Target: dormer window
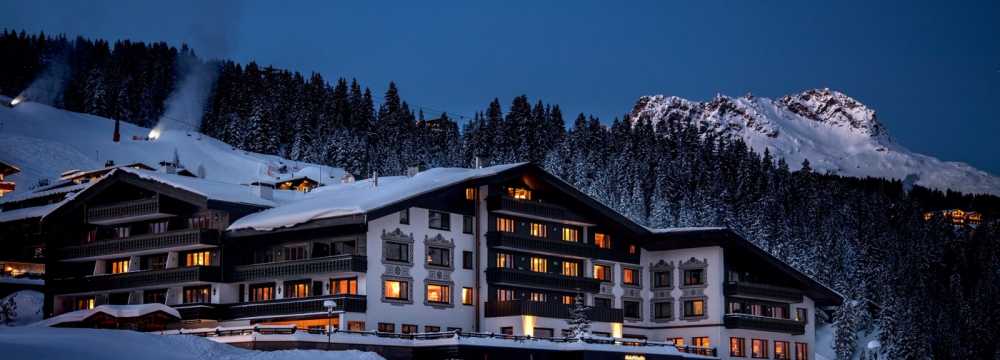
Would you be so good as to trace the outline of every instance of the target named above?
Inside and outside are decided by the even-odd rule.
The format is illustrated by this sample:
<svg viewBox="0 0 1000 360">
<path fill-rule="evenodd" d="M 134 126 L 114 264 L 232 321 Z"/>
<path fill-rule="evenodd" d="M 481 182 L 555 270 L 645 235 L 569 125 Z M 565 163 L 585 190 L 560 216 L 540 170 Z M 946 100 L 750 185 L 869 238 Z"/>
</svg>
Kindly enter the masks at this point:
<svg viewBox="0 0 1000 360">
<path fill-rule="evenodd" d="M 609 235 L 602 233 L 595 233 L 594 236 L 595 244 L 598 248 L 607 249 L 611 249 L 611 239 Z"/>
</svg>

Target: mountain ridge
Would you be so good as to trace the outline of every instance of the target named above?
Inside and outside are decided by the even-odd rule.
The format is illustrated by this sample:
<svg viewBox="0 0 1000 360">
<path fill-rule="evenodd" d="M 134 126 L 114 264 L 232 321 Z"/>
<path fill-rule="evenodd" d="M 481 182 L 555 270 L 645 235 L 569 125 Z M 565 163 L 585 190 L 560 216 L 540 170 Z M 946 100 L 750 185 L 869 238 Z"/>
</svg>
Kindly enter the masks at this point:
<svg viewBox="0 0 1000 360">
<path fill-rule="evenodd" d="M 766 149 L 774 155 L 785 159 L 793 170 L 801 168 L 802 161 L 808 160 L 813 170 L 847 176 L 901 179 L 915 179 L 916 184 L 943 190 L 949 189 L 970 193 L 984 193 L 1000 195 L 1000 178 L 962 162 L 946 161 L 912 151 L 893 140 L 887 128 L 878 119 L 875 110 L 841 92 L 825 88 L 808 90 L 774 99 L 748 95 L 737 97 L 718 95 L 711 100 L 699 102 L 673 96 L 659 95 L 643 96 L 638 99 L 629 116 L 631 122 L 646 120 L 657 126 L 666 123 L 699 126 L 703 132 L 743 139 L 754 151 L 762 152 Z"/>
</svg>

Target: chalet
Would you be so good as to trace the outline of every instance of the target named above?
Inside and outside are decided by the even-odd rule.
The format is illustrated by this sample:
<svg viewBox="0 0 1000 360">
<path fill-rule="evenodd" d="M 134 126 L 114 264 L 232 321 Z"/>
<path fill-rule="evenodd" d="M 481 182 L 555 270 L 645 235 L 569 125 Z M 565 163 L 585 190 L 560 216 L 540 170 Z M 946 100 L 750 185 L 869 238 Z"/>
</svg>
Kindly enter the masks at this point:
<svg viewBox="0 0 1000 360">
<path fill-rule="evenodd" d="M 937 217 L 940 217 L 956 226 L 960 226 L 967 225 L 976 226 L 982 223 L 983 218 L 981 213 L 973 211 L 967 211 L 960 209 L 948 209 L 945 210 L 926 212 L 923 215 L 925 221 L 929 221 Z"/>
<path fill-rule="evenodd" d="M 251 187 L 128 168 L 116 169 L 59 204 L 42 218 L 49 250 L 47 314 L 54 315 L 106 305 L 162 303 L 178 311 L 184 327 L 289 325 L 321 331 L 330 323 L 339 331 L 405 334 L 452 332 L 492 333 L 511 338 L 559 338 L 570 335 L 567 320 L 578 297 L 585 303 L 594 336 L 638 343 L 662 342 L 689 353 L 718 358 L 809 359 L 815 347 L 815 331 L 818 315 L 841 302 L 841 296 L 724 228 L 652 229 L 639 225 L 533 164 L 513 164 L 474 169 L 437 168 L 396 176 L 338 183 L 307 193 L 260 186 Z M 529 351 L 516 356 L 542 356 Z"/>
<path fill-rule="evenodd" d="M 6 181 L 4 177 L 14 174 L 19 173 L 20 169 L 13 165 L 2 161 L 0 161 L 0 197 L 2 197 L 6 194 L 14 191 L 17 185 L 12 181 Z"/>
<path fill-rule="evenodd" d="M 78 184 L 96 180 L 116 169 L 121 168 L 125 168 L 147 170 L 154 170 L 153 168 L 142 163 L 135 163 L 119 165 L 114 165 L 112 162 L 103 168 L 83 171 L 84 170 L 70 170 L 60 175 L 60 180 L 72 182 Z"/>
</svg>

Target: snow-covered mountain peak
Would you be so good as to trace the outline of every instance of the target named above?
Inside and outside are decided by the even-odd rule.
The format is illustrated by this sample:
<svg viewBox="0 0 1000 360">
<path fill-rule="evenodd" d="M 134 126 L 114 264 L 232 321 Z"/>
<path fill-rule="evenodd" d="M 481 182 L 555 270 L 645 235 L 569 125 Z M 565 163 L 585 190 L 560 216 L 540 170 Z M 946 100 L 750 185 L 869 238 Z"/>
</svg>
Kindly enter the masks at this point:
<svg viewBox="0 0 1000 360">
<path fill-rule="evenodd" d="M 891 139 L 885 126 L 879 122 L 873 109 L 843 93 L 827 89 L 814 89 L 782 97 L 777 100 L 749 95 L 738 97 L 719 95 L 708 101 L 698 102 L 674 96 L 657 95 L 640 97 L 630 115 L 630 122 L 648 121 L 657 126 L 696 126 L 703 132 L 743 139 L 749 146 L 761 153 L 766 149 L 776 156 L 780 156 L 796 170 L 806 158 L 815 170 L 849 176 L 903 179 L 915 174 L 920 185 L 941 189 L 951 189 L 972 193 L 988 193 L 1000 195 L 1000 178 L 974 168 L 965 163 L 942 161 L 936 158 L 912 152 Z"/>
<path fill-rule="evenodd" d="M 777 100 L 777 104 L 794 113 L 804 118 L 837 126 L 845 127 L 887 143 L 891 141 L 885 128 L 876 118 L 876 112 L 855 99 L 839 92 L 826 88 L 809 90 L 793 95 L 787 95 Z"/>
</svg>

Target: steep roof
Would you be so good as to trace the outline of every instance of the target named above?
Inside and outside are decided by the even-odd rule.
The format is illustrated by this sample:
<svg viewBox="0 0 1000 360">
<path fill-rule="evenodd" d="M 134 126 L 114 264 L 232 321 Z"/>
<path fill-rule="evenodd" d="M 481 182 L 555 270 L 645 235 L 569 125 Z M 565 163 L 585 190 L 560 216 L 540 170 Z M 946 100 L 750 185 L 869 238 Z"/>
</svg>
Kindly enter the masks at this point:
<svg viewBox="0 0 1000 360">
<path fill-rule="evenodd" d="M 266 199 L 259 196 L 252 187 L 174 174 L 170 174 L 152 171 L 128 168 L 116 168 L 109 175 L 119 172 L 131 174 L 143 179 L 156 182 L 199 195 L 209 200 L 213 200 L 232 203 L 253 205 L 264 207 L 273 207 L 279 204 L 273 200 Z"/>
</svg>

